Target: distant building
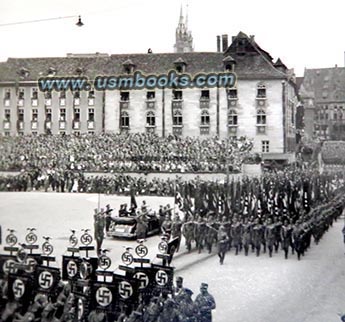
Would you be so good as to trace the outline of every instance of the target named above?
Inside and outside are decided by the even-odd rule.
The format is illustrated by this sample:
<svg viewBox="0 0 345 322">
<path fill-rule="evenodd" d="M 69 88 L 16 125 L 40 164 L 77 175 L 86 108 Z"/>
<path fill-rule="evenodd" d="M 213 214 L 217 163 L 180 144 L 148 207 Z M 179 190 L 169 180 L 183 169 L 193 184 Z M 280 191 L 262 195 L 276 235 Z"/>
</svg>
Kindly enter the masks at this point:
<svg viewBox="0 0 345 322">
<path fill-rule="evenodd" d="M 0 63 L 0 133 L 4 135 L 17 135 L 47 133 L 60 134 L 138 132 L 153 132 L 163 136 L 171 134 L 182 136 L 202 137 L 216 136 L 223 138 L 229 136 L 235 137 L 246 136 L 254 140 L 254 151 L 261 153 L 268 159 L 286 159 L 293 155 L 296 141 L 295 132 L 295 120 L 296 108 L 298 104 L 294 76 L 279 59 L 274 63 L 272 57 L 255 42 L 254 37 L 241 32 L 233 38 L 229 47 L 227 43 L 227 34 L 222 37 L 222 50 L 220 50 L 220 37 L 216 38 L 219 51 L 210 53 L 198 52 L 106 55 L 102 54 L 88 55 L 71 55 L 59 58 L 9 58 L 7 62 Z M 171 89 L 113 90 L 97 91 L 92 88 L 88 91 L 64 92 L 39 92 L 36 81 L 43 76 L 86 76 L 92 80 L 99 75 L 109 75 L 132 74 L 137 70 L 145 74 L 164 74 L 171 70 L 192 74 L 231 71 L 236 72 L 238 79 L 236 86 L 232 88 L 206 88 Z"/>
<path fill-rule="evenodd" d="M 333 67 L 334 68 L 311 69 L 305 69 L 303 80 L 299 89 L 299 93 L 304 106 L 304 116 L 305 136 L 309 138 L 318 138 L 322 140 L 345 140 L 345 68 Z"/>
<path fill-rule="evenodd" d="M 194 51 L 193 46 L 193 38 L 191 33 L 192 32 L 188 30 L 188 12 L 186 15 L 185 21 L 184 19 L 182 10 L 182 6 L 181 5 L 179 21 L 178 25 L 176 29 L 175 38 L 174 52 L 177 53 L 181 53 L 192 52 Z"/>
</svg>

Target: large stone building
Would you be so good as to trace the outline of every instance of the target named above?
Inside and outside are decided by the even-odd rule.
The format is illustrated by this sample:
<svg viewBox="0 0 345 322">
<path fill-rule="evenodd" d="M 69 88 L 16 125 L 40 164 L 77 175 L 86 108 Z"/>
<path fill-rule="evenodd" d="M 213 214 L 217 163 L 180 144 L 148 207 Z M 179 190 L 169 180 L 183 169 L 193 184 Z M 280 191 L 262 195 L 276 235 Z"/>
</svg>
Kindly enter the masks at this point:
<svg viewBox="0 0 345 322">
<path fill-rule="evenodd" d="M 305 69 L 304 76 L 300 85 L 299 92 L 304 108 L 304 126 L 305 136 L 310 139 L 331 140 L 345 140 L 345 68 L 337 67 L 332 68 L 312 69 Z"/>
<path fill-rule="evenodd" d="M 85 55 L 71 55 L 61 58 L 11 58 L 0 64 L 0 133 L 4 135 L 16 135 L 45 133 L 62 134 L 84 133 L 153 132 L 163 136 L 174 134 L 184 136 L 202 137 L 215 136 L 222 138 L 229 136 L 246 136 L 254 140 L 254 150 L 267 155 L 279 155 L 286 159 L 295 147 L 295 112 L 298 103 L 293 75 L 279 59 L 274 63 L 269 53 L 260 48 L 253 37 L 240 32 L 228 47 L 226 35 L 222 37 L 222 51 L 218 37 L 218 52 L 192 52 L 107 55 L 103 54 Z M 140 71 L 145 74 L 164 74 L 171 70 L 182 71 L 190 74 L 232 71 L 237 75 L 237 84 L 232 88 L 205 88 L 138 90 L 118 90 L 60 91 L 42 92 L 38 89 L 37 80 L 44 76 L 86 76 L 92 80 L 98 75 L 109 75 L 130 74 L 136 71 Z"/>
</svg>

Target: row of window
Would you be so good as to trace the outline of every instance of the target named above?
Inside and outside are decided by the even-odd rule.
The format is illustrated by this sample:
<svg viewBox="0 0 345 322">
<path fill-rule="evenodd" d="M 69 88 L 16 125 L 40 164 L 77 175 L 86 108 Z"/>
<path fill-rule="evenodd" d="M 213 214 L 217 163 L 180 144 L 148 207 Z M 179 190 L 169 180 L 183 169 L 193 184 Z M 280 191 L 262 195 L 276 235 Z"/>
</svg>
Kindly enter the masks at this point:
<svg viewBox="0 0 345 322">
<path fill-rule="evenodd" d="M 238 126 L 238 119 L 237 110 L 231 109 L 228 114 L 228 126 Z M 175 109 L 173 112 L 173 125 L 180 126 L 184 123 L 183 122 L 182 113 L 180 109 Z M 266 114 L 264 110 L 258 110 L 257 113 L 257 122 L 256 122 L 258 126 L 266 126 Z M 155 126 L 156 122 L 155 119 L 156 117 L 154 111 L 149 111 L 146 115 L 146 122 L 147 126 Z M 208 110 L 203 110 L 201 113 L 201 125 L 206 126 L 210 124 L 210 116 Z M 125 126 L 129 127 L 129 118 L 128 113 L 123 111 L 121 114 L 121 126 L 125 127 Z M 62 107 L 59 111 L 59 121 L 66 121 L 66 109 Z M 73 120 L 78 121 L 80 120 L 80 108 L 73 108 Z M 88 121 L 94 121 L 95 112 L 93 108 L 88 108 Z M 9 122 L 11 118 L 11 109 L 4 109 L 4 120 Z M 31 112 L 31 121 L 38 121 L 38 110 L 34 108 Z M 45 109 L 45 120 L 52 120 L 52 109 L 48 108 L 49 109 Z M 24 118 L 24 109 L 18 109 L 18 120 L 23 122 Z"/>
<path fill-rule="evenodd" d="M 59 120 L 62 121 L 66 121 L 66 109 L 62 107 L 59 111 Z M 78 108 L 74 108 L 73 111 L 73 120 L 78 121 L 80 120 L 80 109 Z M 95 112 L 94 108 L 89 108 L 88 111 L 88 121 L 94 121 Z M 5 109 L 4 112 L 4 121 L 9 122 L 10 122 L 11 116 L 11 110 L 9 109 Z M 51 121 L 52 117 L 52 109 L 48 108 L 46 109 L 45 110 L 45 119 Z M 37 121 L 38 119 L 38 110 L 36 109 L 32 109 L 31 114 L 31 120 L 33 121 Z M 18 109 L 18 121 L 24 121 L 24 109 Z"/>
<path fill-rule="evenodd" d="M 259 85 L 257 88 L 257 98 L 266 98 L 266 90 L 265 85 Z M 172 95 L 174 100 L 183 100 L 183 90 L 172 90 Z M 229 99 L 237 99 L 237 88 L 232 88 L 227 90 L 227 94 Z M 130 97 L 130 91 L 120 91 L 120 101 L 129 101 Z M 210 90 L 201 90 L 200 100 L 210 100 Z M 31 100 L 37 103 L 38 99 L 38 88 L 31 88 Z M 88 92 L 89 105 L 94 104 L 95 93 L 93 89 Z M 4 101 L 10 102 L 11 97 L 11 91 L 8 87 L 5 91 Z M 20 88 L 18 91 L 18 101 L 24 102 L 24 88 Z M 155 91 L 147 91 L 146 96 L 147 100 L 151 100 L 155 99 Z M 44 94 L 47 106 L 47 101 L 51 102 L 52 97 L 52 93 L 50 91 L 46 91 Z M 60 91 L 59 96 L 60 100 L 66 100 L 66 91 Z M 80 91 L 74 91 L 73 94 L 74 99 L 80 100 Z"/>
</svg>

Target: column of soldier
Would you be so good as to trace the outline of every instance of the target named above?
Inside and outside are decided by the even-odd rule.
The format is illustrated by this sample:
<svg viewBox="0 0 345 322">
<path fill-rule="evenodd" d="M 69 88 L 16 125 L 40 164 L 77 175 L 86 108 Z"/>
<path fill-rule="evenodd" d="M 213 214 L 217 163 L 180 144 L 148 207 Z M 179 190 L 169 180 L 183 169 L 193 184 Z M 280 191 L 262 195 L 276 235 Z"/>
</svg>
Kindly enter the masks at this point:
<svg viewBox="0 0 345 322">
<path fill-rule="evenodd" d="M 310 197 L 307 196 L 307 192 L 303 194 L 301 200 L 294 200 L 292 205 L 281 203 L 268 199 L 265 209 L 264 203 L 250 211 L 247 197 L 243 200 L 242 204 L 236 203 L 234 212 L 230 209 L 224 209 L 224 205 L 218 208 L 213 207 L 208 203 L 193 211 L 188 205 L 182 205 L 181 209 L 185 214 L 185 220 L 181 221 L 177 214 L 174 219 L 169 212 L 162 222 L 162 231 L 174 237 L 184 235 L 187 250 L 191 252 L 194 242 L 196 250 L 200 253 L 205 250 L 211 253 L 213 246 L 217 245 L 219 260 L 223 264 L 226 251 L 234 250 L 235 256 L 242 252 L 247 256 L 252 252 L 259 256 L 263 253 L 267 253 L 270 258 L 281 249 L 283 251 L 285 259 L 288 259 L 289 253 L 296 254 L 299 261 L 311 244 L 312 238 L 317 245 L 323 235 L 342 213 L 345 203 L 344 189 L 335 186 L 326 193 L 322 189 L 316 196 L 313 191 L 309 191 Z M 164 215 L 167 210 L 161 207 L 160 216 Z M 277 196 L 277 199 L 287 199 L 286 194 L 283 198 Z"/>
<path fill-rule="evenodd" d="M 82 245 L 78 247 L 78 239 L 74 230 L 69 239 L 70 245 L 67 249 L 71 254 L 62 258 L 62 270 L 51 265 L 55 262 L 55 257 L 51 256 L 53 248 L 49 237 L 44 237 L 45 241 L 42 245 L 42 253 L 37 253 L 40 247 L 37 243 L 38 238 L 34 229 L 30 228 L 25 238 L 26 244 L 17 244 L 17 238 L 14 230 L 10 230 L 6 238 L 7 245 L 3 248 L 10 254 L 0 256 L 0 322 L 59 321 L 87 321 L 91 322 L 112 321 L 132 322 L 175 321 L 207 322 L 212 320 L 212 311 L 215 307 L 214 297 L 208 293 L 208 284 L 202 283 L 200 287 L 200 293 L 193 302 L 192 297 L 193 292 L 183 286 L 183 277 L 177 277 L 175 287 L 173 284 L 174 268 L 166 265 L 153 264 L 146 257 L 148 250 L 141 240 L 135 250 L 136 258 L 128 247 L 121 257 L 124 264 L 118 267 L 124 274 L 116 274 L 110 270 L 111 260 L 103 249 L 98 257 L 88 256 L 95 248 L 91 245 L 92 237 L 86 229 L 79 239 Z M 133 261 L 140 266 L 132 265 Z M 166 256 L 162 253 L 159 258 Z"/>
</svg>

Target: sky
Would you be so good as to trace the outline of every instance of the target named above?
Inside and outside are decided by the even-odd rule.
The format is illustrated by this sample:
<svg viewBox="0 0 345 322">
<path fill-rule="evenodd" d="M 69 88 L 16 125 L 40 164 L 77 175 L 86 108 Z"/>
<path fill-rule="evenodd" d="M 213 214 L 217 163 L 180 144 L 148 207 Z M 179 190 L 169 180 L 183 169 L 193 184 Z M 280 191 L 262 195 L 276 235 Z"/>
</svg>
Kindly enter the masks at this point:
<svg viewBox="0 0 345 322">
<path fill-rule="evenodd" d="M 173 52 L 175 33 L 182 4 L 185 13 L 188 4 L 188 26 L 192 33 L 195 51 L 216 51 L 216 35 L 229 34 L 229 40 L 241 31 L 249 35 L 255 35 L 255 39 L 261 48 L 270 53 L 275 61 L 279 56 L 288 68 L 294 68 L 296 76 L 303 76 L 304 68 L 344 67 L 345 33 L 343 13 L 345 8 L 345 3 L 341 0 L 329 0 L 325 3 L 321 1 L 301 0 L 278 1 L 270 0 L 244 0 L 238 1 L 210 0 L 91 0 L 57 0 L 53 1 L 41 0 L 0 0 L 0 61 L 6 61 L 8 57 L 62 57 L 69 53 L 92 53 L 99 52 L 111 54 L 130 53 L 146 53 L 149 47 L 154 53 Z M 11 23 L 61 17 L 71 16 L 73 17 L 34 23 L 3 25 Z M 80 14 L 85 25 L 79 28 L 75 25 Z"/>
</svg>

